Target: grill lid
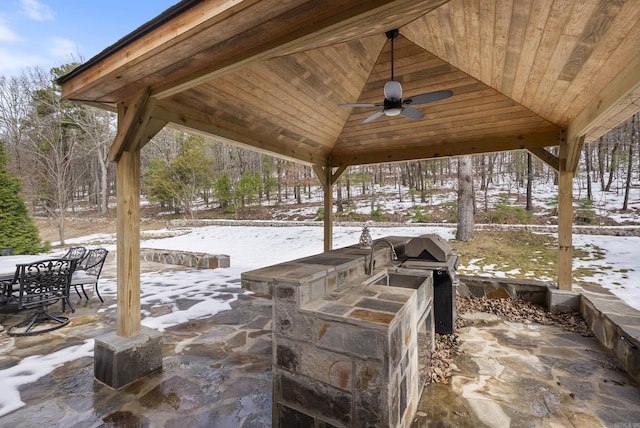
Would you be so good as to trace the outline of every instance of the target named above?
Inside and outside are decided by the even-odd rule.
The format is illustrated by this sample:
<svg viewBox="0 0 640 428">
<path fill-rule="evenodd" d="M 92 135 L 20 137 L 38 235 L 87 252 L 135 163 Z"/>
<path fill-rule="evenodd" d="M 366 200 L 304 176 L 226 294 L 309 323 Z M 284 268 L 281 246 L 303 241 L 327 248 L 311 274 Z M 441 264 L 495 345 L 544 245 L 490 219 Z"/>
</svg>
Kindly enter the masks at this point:
<svg viewBox="0 0 640 428">
<path fill-rule="evenodd" d="M 452 248 L 446 241 L 436 234 L 425 234 L 411 239 L 406 245 L 405 250 L 408 257 L 415 259 L 443 262 L 447 262 L 447 256 L 452 253 Z"/>
</svg>

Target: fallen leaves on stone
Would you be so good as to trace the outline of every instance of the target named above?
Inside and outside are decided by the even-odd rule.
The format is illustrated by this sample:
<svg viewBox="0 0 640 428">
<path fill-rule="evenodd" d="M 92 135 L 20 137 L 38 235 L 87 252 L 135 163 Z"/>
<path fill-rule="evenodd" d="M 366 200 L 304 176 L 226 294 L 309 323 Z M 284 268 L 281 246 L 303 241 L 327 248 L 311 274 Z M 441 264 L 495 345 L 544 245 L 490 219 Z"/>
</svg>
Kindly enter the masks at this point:
<svg viewBox="0 0 640 428">
<path fill-rule="evenodd" d="M 593 334 L 580 314 L 576 313 L 554 314 L 549 312 L 542 306 L 527 301 L 496 298 L 494 299 L 456 296 L 456 310 L 458 315 L 479 312 L 492 314 L 498 316 L 507 321 L 529 324 L 533 323 L 556 326 L 570 332 L 574 332 L 587 337 L 593 336 Z M 458 338 L 456 334 L 448 335 L 442 335 L 436 334 L 435 351 L 432 357 L 431 365 L 426 380 L 431 383 L 442 383 L 447 384 L 453 372 L 457 368 L 453 362 L 454 358 L 459 355 Z M 474 323 L 459 316 L 456 319 L 456 329 L 464 328 Z"/>
</svg>

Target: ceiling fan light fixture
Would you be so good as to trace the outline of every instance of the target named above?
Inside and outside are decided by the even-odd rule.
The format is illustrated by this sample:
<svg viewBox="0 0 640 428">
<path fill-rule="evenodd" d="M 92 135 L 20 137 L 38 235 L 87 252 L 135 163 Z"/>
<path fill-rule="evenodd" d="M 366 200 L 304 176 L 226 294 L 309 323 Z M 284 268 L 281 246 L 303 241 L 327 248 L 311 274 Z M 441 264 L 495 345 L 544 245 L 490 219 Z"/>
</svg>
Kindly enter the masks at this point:
<svg viewBox="0 0 640 428">
<path fill-rule="evenodd" d="M 399 115 L 402 111 L 402 108 L 388 108 L 390 109 L 385 109 L 384 112 L 386 116 L 395 116 Z"/>
<path fill-rule="evenodd" d="M 387 100 L 400 100 L 402 96 L 402 87 L 399 81 L 392 80 L 385 82 L 384 89 L 384 95 Z"/>
</svg>

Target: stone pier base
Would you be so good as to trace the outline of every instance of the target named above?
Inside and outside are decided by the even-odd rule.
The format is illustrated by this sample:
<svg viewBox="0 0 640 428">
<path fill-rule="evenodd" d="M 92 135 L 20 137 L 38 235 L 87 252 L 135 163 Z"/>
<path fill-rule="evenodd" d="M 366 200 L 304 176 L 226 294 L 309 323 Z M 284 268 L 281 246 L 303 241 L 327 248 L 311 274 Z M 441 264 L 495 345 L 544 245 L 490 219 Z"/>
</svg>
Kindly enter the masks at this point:
<svg viewBox="0 0 640 428">
<path fill-rule="evenodd" d="M 580 308 L 580 295 L 577 291 L 560 290 L 554 287 L 548 286 L 546 306 L 551 313 L 565 313 L 578 312 Z"/>
<path fill-rule="evenodd" d="M 96 338 L 94 349 L 94 374 L 95 378 L 113 388 L 117 389 L 127 385 L 157 370 L 162 370 L 162 332 L 142 326 L 139 334 L 132 337 L 119 337 L 115 331 Z"/>
</svg>

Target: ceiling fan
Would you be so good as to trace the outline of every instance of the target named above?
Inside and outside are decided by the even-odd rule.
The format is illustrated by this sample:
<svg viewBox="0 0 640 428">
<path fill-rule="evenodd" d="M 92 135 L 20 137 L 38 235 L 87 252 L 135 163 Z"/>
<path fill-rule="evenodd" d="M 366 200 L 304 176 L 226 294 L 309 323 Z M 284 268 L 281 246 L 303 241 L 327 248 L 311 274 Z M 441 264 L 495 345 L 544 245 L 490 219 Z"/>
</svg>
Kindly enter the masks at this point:
<svg viewBox="0 0 640 428">
<path fill-rule="evenodd" d="M 394 80 L 394 42 L 397 38 L 399 34 L 399 30 L 396 29 L 385 32 L 386 36 L 391 43 L 391 80 L 387 81 L 384 86 L 384 99 L 383 103 L 355 103 L 339 104 L 339 106 L 350 107 L 383 107 L 383 109 L 376 112 L 363 120 L 363 123 L 368 123 L 383 115 L 390 116 L 394 116 L 401 115 L 410 119 L 417 120 L 422 119 L 425 115 L 419 110 L 410 106 L 414 105 L 425 104 L 448 98 L 452 96 L 453 92 L 449 90 L 431 92 L 418 95 L 402 100 L 402 87 L 399 81 Z"/>
</svg>

